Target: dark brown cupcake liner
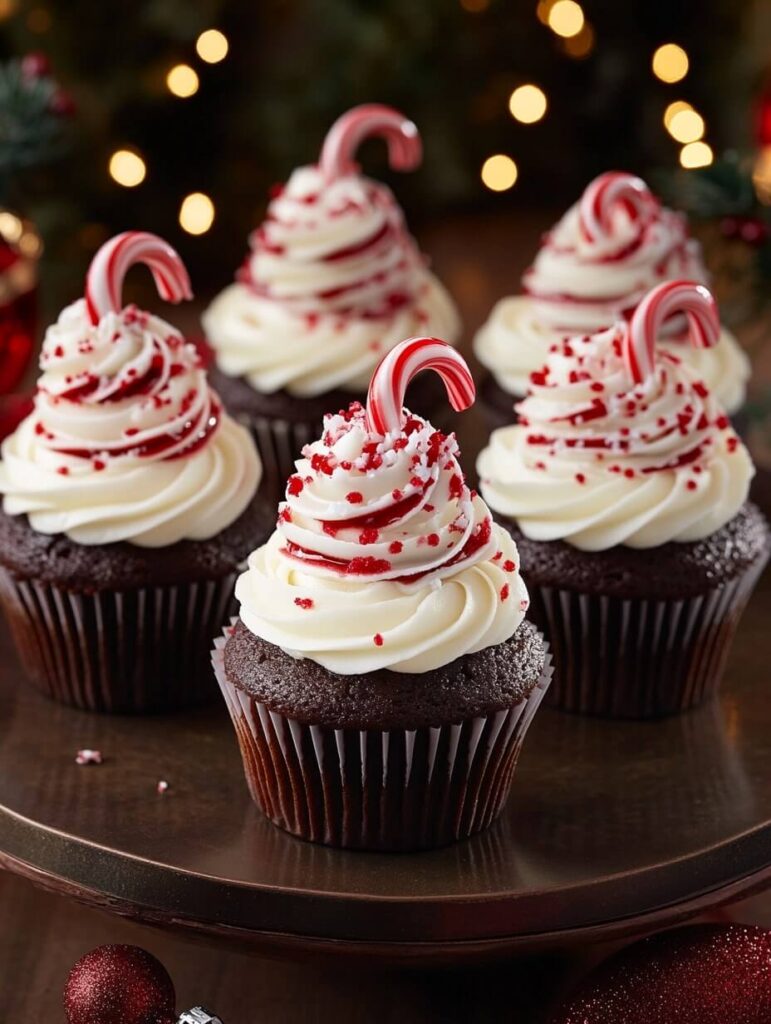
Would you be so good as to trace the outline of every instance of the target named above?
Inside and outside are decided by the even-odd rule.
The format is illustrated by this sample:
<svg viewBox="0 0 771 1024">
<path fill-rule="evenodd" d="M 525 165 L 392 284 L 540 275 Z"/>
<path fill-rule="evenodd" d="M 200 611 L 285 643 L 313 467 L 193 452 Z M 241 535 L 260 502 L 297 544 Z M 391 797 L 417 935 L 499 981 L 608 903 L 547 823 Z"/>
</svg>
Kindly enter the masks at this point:
<svg viewBox="0 0 771 1024">
<path fill-rule="evenodd" d="M 242 414 L 239 418 L 252 434 L 263 464 L 263 474 L 260 486 L 260 495 L 273 505 L 284 499 L 287 479 L 296 472 L 295 461 L 300 458 L 303 447 L 319 438 L 323 430 L 322 421 L 293 422 L 281 419 Z"/>
<path fill-rule="evenodd" d="M 237 571 L 214 580 L 113 591 L 77 592 L 44 582 L 18 579 L 6 570 L 0 568 L 0 598 L 26 678 L 54 700 L 86 710 L 116 713 L 143 713 L 176 710 L 209 702 L 217 696 L 208 662 L 211 637 L 219 632 L 235 610 L 233 592 Z"/>
<path fill-rule="evenodd" d="M 216 640 L 211 660 L 237 734 L 249 790 L 256 804 L 275 825 L 305 840 L 341 848 L 395 851 L 435 848 L 463 839 L 488 827 L 500 813 L 506 801 L 524 736 L 551 680 L 552 670 L 548 649 L 542 675 L 529 696 L 514 707 L 454 724 L 408 730 L 337 729 L 304 723 L 273 711 L 230 683 L 225 676 L 223 650 L 228 634 Z"/>
<path fill-rule="evenodd" d="M 762 559 L 739 576 L 703 595 L 678 600 L 630 599 L 588 594 L 537 585 L 529 580 L 530 605 L 529 616 L 549 640 L 554 661 L 554 678 L 547 700 L 548 705 L 570 712 L 617 718 L 648 719 L 680 713 L 699 706 L 717 694 L 738 622 L 766 561 Z"/>
</svg>

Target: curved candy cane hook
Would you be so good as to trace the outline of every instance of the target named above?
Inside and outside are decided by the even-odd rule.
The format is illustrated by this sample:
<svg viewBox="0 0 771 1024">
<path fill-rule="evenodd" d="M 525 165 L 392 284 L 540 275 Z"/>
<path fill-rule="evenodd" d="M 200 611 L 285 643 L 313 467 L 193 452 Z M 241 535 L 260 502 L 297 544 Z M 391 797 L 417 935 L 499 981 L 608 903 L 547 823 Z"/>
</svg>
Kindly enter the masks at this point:
<svg viewBox="0 0 771 1024">
<path fill-rule="evenodd" d="M 651 219 L 658 207 L 658 202 L 642 179 L 624 172 L 606 172 L 595 179 L 587 186 L 579 202 L 579 219 L 582 232 L 588 241 L 593 242 L 610 237 L 612 229 L 612 212 L 623 204 L 634 220 L 644 224 Z"/>
<path fill-rule="evenodd" d="M 628 370 L 635 383 L 643 383 L 654 371 L 657 339 L 666 320 L 677 314 L 685 314 L 688 322 L 690 341 L 696 348 L 707 348 L 716 344 L 720 334 L 719 314 L 714 298 L 707 288 L 698 283 L 686 281 L 673 281 L 662 283 L 650 291 L 642 300 L 634 311 L 624 339 L 623 350 L 624 359 Z"/>
<path fill-rule="evenodd" d="M 130 267 L 136 263 L 144 263 L 150 268 L 160 297 L 166 301 L 176 303 L 193 297 L 188 273 L 179 255 L 169 244 L 159 237 L 147 232 L 129 231 L 116 236 L 104 244 L 96 253 L 87 272 L 85 295 L 89 316 L 95 326 L 107 312 L 119 312 L 123 307 L 121 291 L 124 278 Z"/>
<path fill-rule="evenodd" d="M 369 431 L 376 434 L 397 433 L 401 430 L 404 399 L 407 386 L 420 371 L 434 369 L 444 381 L 451 407 L 457 411 L 463 411 L 473 404 L 475 397 L 475 385 L 469 368 L 462 356 L 451 346 L 439 339 L 430 337 L 415 337 L 401 342 L 384 357 L 374 371 L 368 390 L 366 413 L 366 426 Z"/>
<path fill-rule="evenodd" d="M 374 135 L 383 137 L 387 141 L 389 162 L 392 169 L 404 171 L 411 170 L 419 166 L 422 155 L 422 145 L 416 125 L 393 108 L 379 104 L 365 104 L 354 108 L 344 114 L 333 124 L 324 141 L 319 164 L 324 177 L 328 182 L 358 171 L 358 165 L 355 160 L 355 152 L 364 139 Z"/>
</svg>

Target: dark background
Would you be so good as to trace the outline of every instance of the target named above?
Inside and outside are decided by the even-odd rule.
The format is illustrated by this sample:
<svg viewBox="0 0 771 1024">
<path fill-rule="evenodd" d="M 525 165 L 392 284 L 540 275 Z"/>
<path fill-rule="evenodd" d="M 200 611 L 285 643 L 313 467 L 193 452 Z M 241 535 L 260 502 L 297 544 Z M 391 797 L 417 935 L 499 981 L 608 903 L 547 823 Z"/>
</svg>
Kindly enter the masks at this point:
<svg viewBox="0 0 771 1024">
<path fill-rule="evenodd" d="M 543 208 L 556 213 L 574 199 L 591 175 L 613 166 L 644 173 L 677 168 L 680 147 L 667 133 L 661 119 L 669 101 L 686 98 L 705 116 L 707 140 L 718 155 L 728 147 L 751 149 L 758 141 L 753 121 L 771 60 L 771 12 L 766 1 L 581 0 L 587 27 L 570 41 L 559 37 L 546 24 L 550 0 L 293 0 L 0 0 L 0 54 L 11 57 L 41 50 L 50 60 L 52 73 L 77 109 L 67 119 L 67 155 L 6 183 L 5 203 L 35 218 L 63 288 L 70 292 L 96 246 L 116 230 L 149 227 L 179 247 L 201 289 L 210 292 L 226 282 L 242 259 L 249 230 L 260 220 L 269 184 L 286 178 L 294 166 L 315 160 L 326 129 L 341 112 L 359 102 L 376 100 L 393 104 L 415 119 L 424 138 L 423 168 L 395 183 L 414 229 L 458 212 Z M 525 81 L 539 85 L 549 98 L 546 116 L 534 125 L 517 124 L 507 109 L 510 92 Z M 209 194 L 217 210 L 212 229 L 197 237 L 184 233 L 177 220 L 182 197 L 195 190 Z M 690 56 L 690 71 L 683 81 L 667 86 L 651 74 L 651 53 L 663 42 L 678 42 Z M 146 180 L 135 188 L 120 187 L 108 174 L 109 155 L 121 146 L 137 150 L 147 164 Z M 519 179 L 511 190 L 494 194 L 482 184 L 479 171 L 487 155 L 507 153 L 518 163 Z M 214 26 L 226 34 L 231 50 L 222 62 L 208 65 L 195 54 L 198 33 Z M 165 82 L 169 69 L 180 62 L 190 64 L 201 78 L 197 93 L 186 100 L 172 96 Z M 381 144 L 370 143 L 362 153 L 368 172 L 391 181 Z"/>
</svg>

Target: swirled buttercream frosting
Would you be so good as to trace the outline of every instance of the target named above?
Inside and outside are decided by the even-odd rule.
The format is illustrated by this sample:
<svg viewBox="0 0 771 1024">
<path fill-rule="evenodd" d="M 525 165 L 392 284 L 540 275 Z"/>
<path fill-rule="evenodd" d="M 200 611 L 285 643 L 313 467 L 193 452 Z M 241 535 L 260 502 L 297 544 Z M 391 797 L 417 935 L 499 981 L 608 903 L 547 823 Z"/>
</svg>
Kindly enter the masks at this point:
<svg viewBox="0 0 771 1024">
<path fill-rule="evenodd" d="M 277 528 L 266 545 L 254 552 L 236 587 L 242 621 L 252 632 L 297 658 L 308 658 L 337 673 L 354 674 L 384 669 L 408 673 L 424 672 L 451 662 L 458 657 L 505 641 L 515 632 L 525 614 L 529 598 L 519 572 L 517 549 L 507 533 L 493 522 L 484 501 L 468 488 L 460 466 L 456 437 L 436 431 L 427 421 L 405 410 L 402 430 L 384 435 L 368 431 L 364 408 L 355 402 L 347 410 L 325 418 L 323 436 L 305 449 L 279 509 Z"/>
<path fill-rule="evenodd" d="M 619 544 L 637 548 L 655 547 L 671 541 L 688 542 L 707 537 L 735 516 L 745 501 L 754 471 L 748 452 L 733 430 L 728 419 L 706 385 L 671 348 L 658 348 L 651 375 L 635 384 L 623 355 L 627 326 L 619 324 L 594 336 L 586 335 L 555 343 L 542 369 L 531 375 L 529 396 L 517 406 L 520 423 L 494 431 L 478 462 L 482 493 L 493 510 L 515 521 L 526 536 L 543 541 L 562 540 L 584 550 L 603 550 Z"/>
<path fill-rule="evenodd" d="M 662 206 L 641 180 L 628 175 L 614 172 L 601 176 L 589 185 L 583 196 L 544 237 L 540 250 L 523 279 L 523 295 L 500 300 L 475 338 L 475 352 L 482 363 L 492 372 L 501 388 L 514 395 L 525 395 L 530 374 L 541 367 L 552 345 L 565 337 L 597 331 L 629 317 L 643 296 L 659 282 L 685 278 L 707 284 L 708 278 L 698 243 L 689 237 L 685 217 Z M 733 413 L 743 402 L 750 370 L 748 358 L 731 333 L 724 328 L 717 345 L 707 350 L 694 350 L 687 345 L 676 323 L 658 341 L 694 369 L 726 410 Z"/>
<path fill-rule="evenodd" d="M 165 321 L 131 306 L 92 318 L 84 298 L 67 307 L 45 335 L 40 364 L 41 371 L 33 411 L 3 443 L 0 482 L 4 511 L 11 515 L 26 514 L 32 527 L 43 534 L 65 534 L 82 545 L 126 541 L 145 547 L 169 545 L 183 539 L 204 540 L 222 531 L 243 512 L 255 494 L 261 474 L 260 460 L 249 434 L 226 415 L 210 386 L 196 349 Z"/>
<path fill-rule="evenodd" d="M 349 159 L 330 170 L 323 156 L 320 165 L 296 169 L 286 184 L 275 189 L 264 222 L 250 237 L 251 250 L 234 283 L 225 289 L 206 311 L 202 320 L 219 368 L 229 376 L 243 377 L 256 390 L 267 394 L 283 389 L 296 396 L 318 395 L 336 388 L 363 392 L 378 361 L 403 338 L 418 333 L 431 333 L 454 342 L 461 331 L 458 316 L 449 294 L 431 272 L 408 231 L 400 208 L 389 188 L 362 175 Z M 365 131 L 370 108 L 362 108 Z M 339 122 L 360 115 L 352 111 Z M 401 116 L 388 109 L 398 125 Z"/>
</svg>

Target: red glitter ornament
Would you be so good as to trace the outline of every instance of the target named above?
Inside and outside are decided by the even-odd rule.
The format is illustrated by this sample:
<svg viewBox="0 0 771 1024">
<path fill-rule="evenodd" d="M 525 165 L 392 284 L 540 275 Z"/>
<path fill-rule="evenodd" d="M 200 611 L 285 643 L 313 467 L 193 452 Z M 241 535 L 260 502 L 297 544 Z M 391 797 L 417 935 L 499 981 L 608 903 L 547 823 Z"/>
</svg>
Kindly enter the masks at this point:
<svg viewBox="0 0 771 1024">
<path fill-rule="evenodd" d="M 771 1019 L 771 932 L 760 928 L 737 925 L 695 925 L 664 932 L 630 946 L 611 958 L 590 974 L 570 1000 L 552 1020 L 552 1024 L 723 1024 L 767 1024 Z"/>
<path fill-rule="evenodd" d="M 175 990 L 170 977 L 160 962 L 141 948 L 127 945 L 104 945 L 93 950 L 77 961 L 70 974 L 64 991 L 64 1005 L 69 1024 L 175 1024 L 177 1017 L 175 1011 Z"/>
</svg>

